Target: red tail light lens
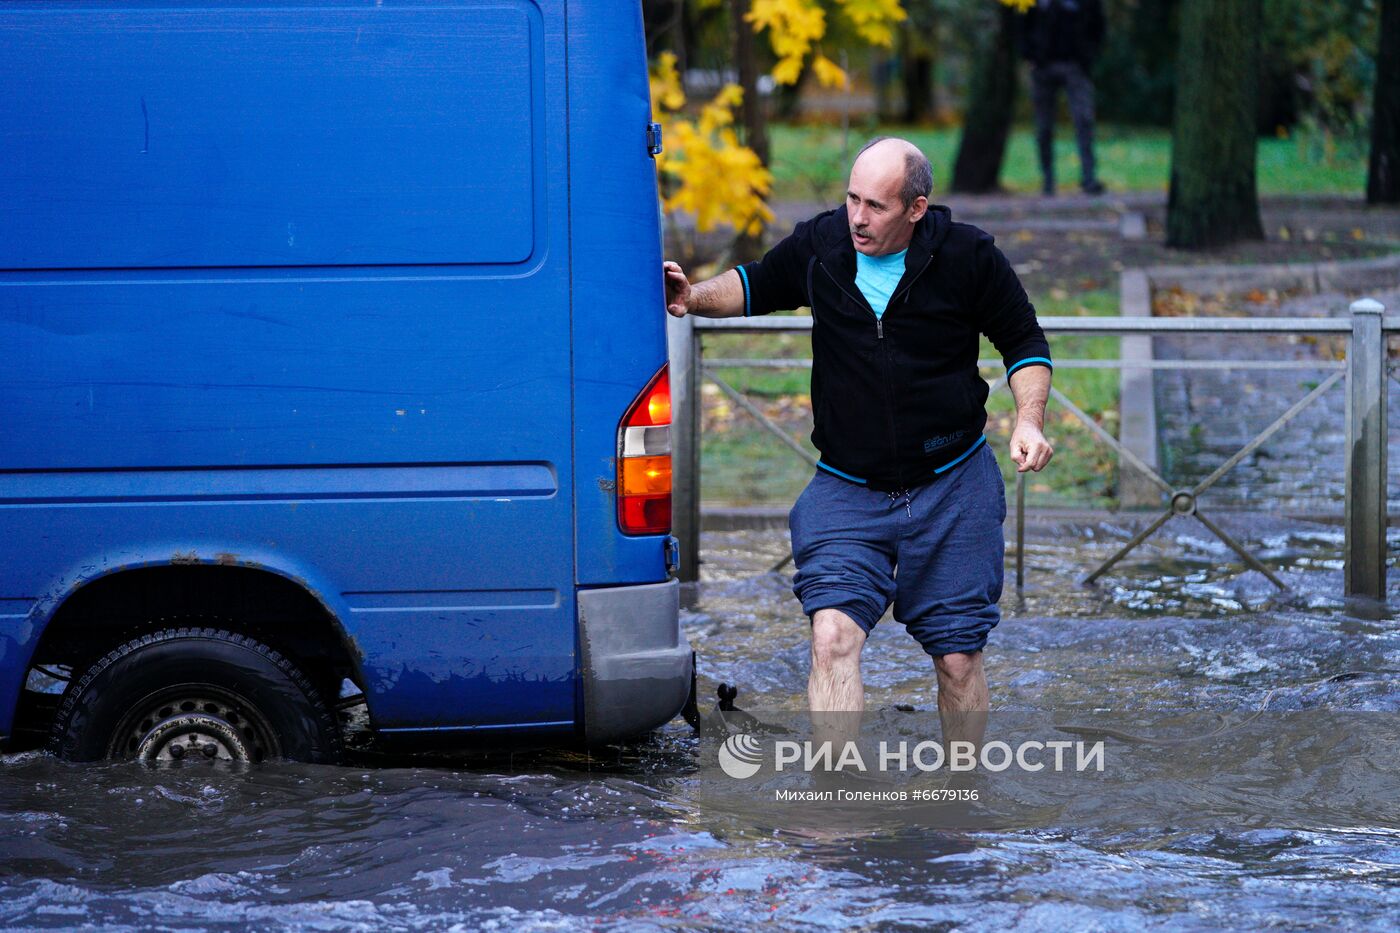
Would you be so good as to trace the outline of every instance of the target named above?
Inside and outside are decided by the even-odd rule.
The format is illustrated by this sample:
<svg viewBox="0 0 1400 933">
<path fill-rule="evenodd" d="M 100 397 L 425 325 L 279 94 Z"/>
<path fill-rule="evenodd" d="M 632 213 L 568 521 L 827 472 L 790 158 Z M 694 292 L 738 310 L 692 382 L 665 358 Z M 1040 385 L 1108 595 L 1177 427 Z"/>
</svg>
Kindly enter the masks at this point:
<svg viewBox="0 0 1400 933">
<path fill-rule="evenodd" d="M 672 482 L 670 430 L 671 416 L 668 370 L 664 365 L 623 416 L 618 433 L 617 490 L 619 528 L 626 534 L 667 534 L 671 528 L 671 498 Z"/>
</svg>

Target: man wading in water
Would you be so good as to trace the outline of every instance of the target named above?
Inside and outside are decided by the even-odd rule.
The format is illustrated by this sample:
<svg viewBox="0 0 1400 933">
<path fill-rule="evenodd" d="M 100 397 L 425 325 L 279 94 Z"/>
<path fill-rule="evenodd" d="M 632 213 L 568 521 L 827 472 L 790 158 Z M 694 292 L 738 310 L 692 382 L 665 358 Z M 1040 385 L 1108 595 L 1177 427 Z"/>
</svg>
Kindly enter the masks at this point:
<svg viewBox="0 0 1400 933">
<path fill-rule="evenodd" d="M 1003 357 L 1018 411 L 1009 451 L 1020 472 L 1043 470 L 1053 452 L 1042 431 L 1052 366 L 1047 342 L 1021 284 L 991 236 L 973 226 L 953 222 L 948 208 L 929 204 L 933 176 L 926 156 L 904 139 L 878 138 L 861 149 L 851 171 L 845 205 L 803 222 L 761 259 L 692 286 L 677 263 L 664 263 L 668 313 L 733 318 L 807 306 L 812 309 L 814 443 L 821 456 L 817 472 L 790 512 L 790 528 L 797 571 L 793 588 L 811 622 L 810 704 L 814 713 L 859 713 L 865 707 L 859 659 L 866 638 L 888 607 L 934 660 L 944 740 L 982 741 L 989 701 L 981 651 L 998 620 L 1003 580 L 1005 495 L 998 463 L 984 436 L 988 389 L 977 370 L 979 334 L 986 334 Z M 813 717 L 819 731 L 852 734 L 858 717 Z"/>
</svg>

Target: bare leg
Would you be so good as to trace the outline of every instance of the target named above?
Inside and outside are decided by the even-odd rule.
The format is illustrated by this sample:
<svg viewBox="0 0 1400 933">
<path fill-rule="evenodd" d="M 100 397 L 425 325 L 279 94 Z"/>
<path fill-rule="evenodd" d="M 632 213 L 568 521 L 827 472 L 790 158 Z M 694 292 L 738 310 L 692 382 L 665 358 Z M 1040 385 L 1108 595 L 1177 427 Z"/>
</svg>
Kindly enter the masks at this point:
<svg viewBox="0 0 1400 933">
<path fill-rule="evenodd" d="M 808 688 L 810 708 L 815 711 L 862 711 L 864 707 L 863 686 L 860 670 L 860 653 L 866 638 L 864 631 L 849 616 L 837 609 L 817 610 L 812 621 L 811 665 Z"/>
<path fill-rule="evenodd" d="M 983 653 L 979 651 L 971 653 L 951 653 L 935 658 L 938 684 L 938 701 L 945 745 L 952 741 L 969 741 L 979 748 L 984 736 L 989 706 L 989 691 L 983 666 Z"/>
<path fill-rule="evenodd" d="M 864 708 L 863 685 L 860 670 L 860 654 L 867 635 L 847 614 L 835 609 L 824 609 L 816 611 L 812 620 L 811 664 L 808 689 L 815 743 L 832 742 L 834 754 L 839 755 L 846 743 L 855 739 L 859 732 L 860 715 Z"/>
</svg>

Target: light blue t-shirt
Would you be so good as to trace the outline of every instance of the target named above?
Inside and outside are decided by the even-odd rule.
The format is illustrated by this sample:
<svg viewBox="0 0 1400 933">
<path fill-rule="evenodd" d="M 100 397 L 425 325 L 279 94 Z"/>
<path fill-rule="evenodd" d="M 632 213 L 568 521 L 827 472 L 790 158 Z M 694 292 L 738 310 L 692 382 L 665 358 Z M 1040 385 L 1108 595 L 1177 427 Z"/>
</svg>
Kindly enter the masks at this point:
<svg viewBox="0 0 1400 933">
<path fill-rule="evenodd" d="M 881 318 L 895 289 L 903 275 L 907 249 L 897 253 L 881 256 L 870 256 L 860 252 L 856 253 L 857 265 L 856 284 L 875 312 L 877 319 Z"/>
</svg>

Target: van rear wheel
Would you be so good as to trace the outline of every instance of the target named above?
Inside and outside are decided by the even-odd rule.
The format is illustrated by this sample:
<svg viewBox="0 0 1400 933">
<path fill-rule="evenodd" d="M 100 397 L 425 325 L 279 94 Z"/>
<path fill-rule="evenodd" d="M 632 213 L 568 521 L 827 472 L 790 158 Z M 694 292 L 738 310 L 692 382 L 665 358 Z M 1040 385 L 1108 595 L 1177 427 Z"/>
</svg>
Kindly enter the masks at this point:
<svg viewBox="0 0 1400 933">
<path fill-rule="evenodd" d="M 55 718 L 49 748 L 69 760 L 132 759 L 154 763 L 187 760 L 220 760 L 251 763 L 277 759 L 322 763 L 339 761 L 343 748 L 337 723 L 318 690 L 290 660 L 271 648 L 245 636 L 215 628 L 173 628 L 138 637 L 113 650 L 71 683 Z"/>
</svg>

